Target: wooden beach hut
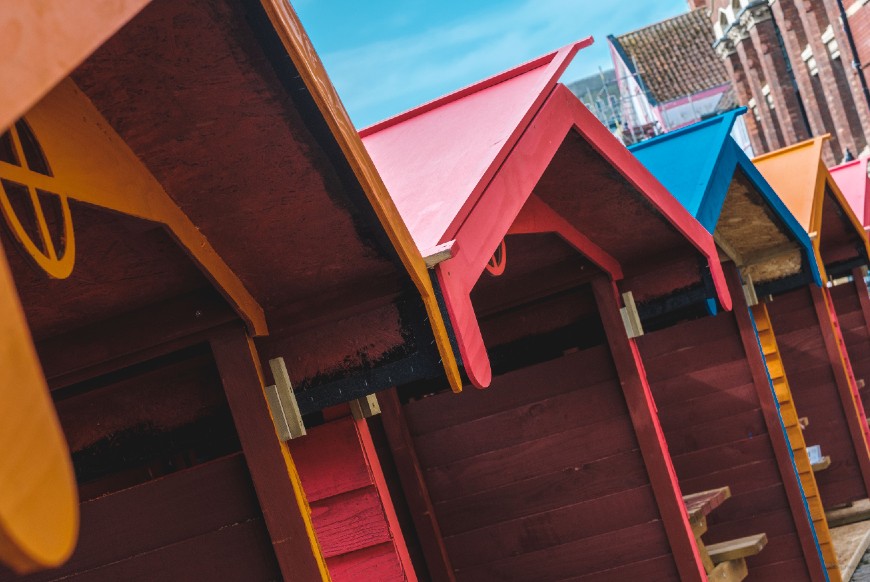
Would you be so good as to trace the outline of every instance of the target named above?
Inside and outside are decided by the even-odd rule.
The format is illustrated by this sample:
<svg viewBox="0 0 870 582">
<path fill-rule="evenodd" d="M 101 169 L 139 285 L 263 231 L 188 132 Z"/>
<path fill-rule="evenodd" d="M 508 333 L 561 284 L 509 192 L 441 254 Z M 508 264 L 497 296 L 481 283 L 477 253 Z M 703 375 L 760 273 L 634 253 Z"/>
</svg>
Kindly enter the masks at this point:
<svg viewBox="0 0 870 582">
<path fill-rule="evenodd" d="M 727 488 L 685 500 L 677 480 L 635 337 L 641 334 L 637 312 L 645 305 L 660 304 L 662 317 L 691 298 L 728 307 L 741 286 L 723 276 L 712 237 L 557 79 L 575 52 L 586 43 L 577 43 L 361 131 L 361 136 L 418 246 L 433 268 L 470 387 L 457 396 L 439 382 L 409 382 L 381 396 L 383 426 L 389 448 L 380 454 L 395 469 L 401 486 L 395 502 L 408 508 L 414 524 L 405 528 L 408 544 L 418 545 L 424 560 L 417 565 L 435 580 L 569 579 L 574 580 L 670 580 L 741 579 L 747 575 L 744 556 L 765 544 L 761 535 L 725 560 L 720 548 L 703 545 L 706 514 L 727 497 Z M 783 573 L 811 579 L 812 566 L 794 535 L 794 548 Z M 787 501 L 767 496 L 777 509 L 786 504 L 785 519 L 792 520 Z M 764 532 L 734 527 L 735 538 Z M 817 580 L 825 575 L 815 553 Z M 803 503 L 792 471 L 796 503 Z M 779 485 L 778 462 L 773 461 L 773 479 Z M 734 483 L 739 491 L 748 476 Z"/>
<path fill-rule="evenodd" d="M 0 14 L 3 30 L 12 31 L 0 63 L 0 302 L 2 449 L 0 453 L 0 555 L 2 580 L 250 580 L 415 579 L 364 416 L 374 410 L 371 391 L 423 375 L 460 389 L 458 369 L 428 272 L 290 6 L 282 0 L 119 1 L 94 12 L 66 2 L 19 3 Z M 70 560 L 57 569 L 74 545 L 80 511 L 80 537 Z"/>
<path fill-rule="evenodd" d="M 865 412 L 870 409 L 870 295 L 867 284 L 867 273 L 865 268 L 858 266 L 853 268 L 849 274 L 837 278 L 832 281 L 831 295 L 854 374 Z M 830 169 L 830 173 L 858 220 L 863 223 L 865 232 L 870 221 L 870 211 L 867 194 L 870 183 L 868 176 L 868 155 Z"/>
<path fill-rule="evenodd" d="M 658 316 L 654 305 L 640 307 L 650 317 L 650 331 L 637 340 L 680 482 L 684 490 L 730 485 L 733 499 L 708 522 L 711 542 L 736 536 L 739 531 L 764 531 L 770 541 L 762 553 L 748 560 L 751 580 L 821 580 L 826 576 L 819 558 L 818 542 L 829 578 L 839 580 L 836 558 L 799 423 L 773 339 L 758 320 L 765 316 L 754 299 L 782 288 L 818 283 L 811 240 L 730 135 L 735 120 L 744 110 L 736 110 L 644 142 L 629 148 L 714 237 L 732 287 L 733 310 L 727 313 L 696 299 L 679 312 Z M 758 321 L 761 346 L 754 322 Z"/>
<path fill-rule="evenodd" d="M 757 158 L 755 164 L 812 239 L 815 258 L 822 276 L 823 286 L 811 285 L 769 295 L 766 305 L 799 414 L 808 418 L 809 423 L 804 432 L 807 441 L 821 446 L 821 454 L 830 458 L 830 466 L 816 475 L 825 507 L 829 509 L 866 498 L 870 489 L 870 456 L 867 445 L 867 422 L 839 320 L 839 312 L 859 299 L 854 287 L 837 284 L 840 302 L 833 302 L 834 283 L 845 282 L 853 270 L 867 264 L 867 240 L 862 227 L 821 160 L 822 136 Z M 863 359 L 865 354 L 855 353 Z"/>
</svg>

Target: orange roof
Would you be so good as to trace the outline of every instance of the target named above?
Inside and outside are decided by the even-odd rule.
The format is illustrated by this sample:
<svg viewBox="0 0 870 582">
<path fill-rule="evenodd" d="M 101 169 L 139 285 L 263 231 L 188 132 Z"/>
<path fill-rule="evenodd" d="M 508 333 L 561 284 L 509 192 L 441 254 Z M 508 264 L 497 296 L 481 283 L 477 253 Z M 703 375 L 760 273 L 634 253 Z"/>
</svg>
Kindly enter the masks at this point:
<svg viewBox="0 0 870 582">
<path fill-rule="evenodd" d="M 773 188 L 798 221 L 811 236 L 820 268 L 823 268 L 823 259 L 821 254 L 823 214 L 826 193 L 832 196 L 831 200 L 843 213 L 854 232 L 863 242 L 865 254 L 870 255 L 870 246 L 863 226 L 822 161 L 821 153 L 823 142 L 830 137 L 826 135 L 808 140 L 758 157 L 753 160 L 759 171 Z"/>
</svg>

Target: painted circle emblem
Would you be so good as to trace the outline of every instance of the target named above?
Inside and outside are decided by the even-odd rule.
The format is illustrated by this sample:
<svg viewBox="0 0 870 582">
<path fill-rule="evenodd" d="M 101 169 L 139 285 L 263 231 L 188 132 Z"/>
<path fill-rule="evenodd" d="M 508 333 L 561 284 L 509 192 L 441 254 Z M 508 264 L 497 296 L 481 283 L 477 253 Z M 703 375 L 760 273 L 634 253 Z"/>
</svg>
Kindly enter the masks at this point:
<svg viewBox="0 0 870 582">
<path fill-rule="evenodd" d="M 13 236 L 31 260 L 51 277 L 61 279 L 68 278 L 73 269 L 75 258 L 75 245 L 71 213 L 67 196 L 57 193 L 54 178 L 41 147 L 29 125 L 22 118 L 0 137 L 0 210 Z"/>
<path fill-rule="evenodd" d="M 494 276 L 499 276 L 503 274 L 506 264 L 506 245 L 504 240 L 502 240 L 487 264 L 486 269 L 488 273 Z"/>
</svg>

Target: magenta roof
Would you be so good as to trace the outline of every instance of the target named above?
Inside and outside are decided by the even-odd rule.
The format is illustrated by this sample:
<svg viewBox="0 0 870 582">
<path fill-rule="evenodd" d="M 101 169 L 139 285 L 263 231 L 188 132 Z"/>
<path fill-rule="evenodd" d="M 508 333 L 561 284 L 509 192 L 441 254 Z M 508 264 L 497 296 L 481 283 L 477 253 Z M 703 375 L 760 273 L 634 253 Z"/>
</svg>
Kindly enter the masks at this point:
<svg viewBox="0 0 870 582">
<path fill-rule="evenodd" d="M 830 169 L 830 173 L 859 220 L 866 226 L 870 223 L 870 208 L 868 208 L 867 191 L 870 186 L 870 179 L 868 179 L 868 162 L 870 162 L 870 155 L 865 155 L 857 159 L 840 165 Z"/>
</svg>

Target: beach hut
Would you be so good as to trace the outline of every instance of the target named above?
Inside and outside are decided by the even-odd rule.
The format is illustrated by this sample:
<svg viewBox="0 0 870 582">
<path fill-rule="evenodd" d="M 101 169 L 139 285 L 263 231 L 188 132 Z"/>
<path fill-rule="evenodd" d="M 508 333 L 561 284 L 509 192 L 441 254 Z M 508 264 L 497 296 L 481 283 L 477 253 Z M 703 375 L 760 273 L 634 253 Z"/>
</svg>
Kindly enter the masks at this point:
<svg viewBox="0 0 870 582">
<path fill-rule="evenodd" d="M 29 574 L 28 580 L 200 580 L 414 579 L 414 575 L 364 417 L 377 409 L 370 392 L 424 375 L 461 389 L 456 361 L 426 266 L 402 223 L 292 9 L 285 1 L 116 2 L 94 12 L 63 2 L 9 6 L 0 17 L 4 30 L 17 30 L 0 61 L 2 128 L 0 140 L 0 321 L 3 447 L 0 451 L 0 558 L 12 569 L 0 569 L 0 580 L 18 580 L 17 574 L 57 565 L 71 552 L 81 511 L 80 540 L 70 560 L 60 568 Z M 340 525 L 353 520 L 354 534 L 346 537 Z"/>
<path fill-rule="evenodd" d="M 866 269 L 859 266 L 852 269 L 850 273 L 833 281 L 831 293 L 836 312 L 865 412 L 870 408 L 870 298 L 868 294 Z M 869 215 L 867 192 L 870 181 L 868 177 L 868 155 L 830 169 L 830 173 L 858 220 L 862 222 L 866 233 Z"/>
<path fill-rule="evenodd" d="M 823 579 L 816 545 L 818 540 L 830 579 L 840 579 L 836 558 L 799 422 L 773 339 L 759 323 L 761 346 L 753 320 L 764 316 L 755 298 L 786 288 L 816 284 L 819 280 L 810 239 L 731 136 L 734 120 L 745 110 L 736 110 L 638 144 L 629 148 L 714 237 L 733 288 L 734 309 L 729 313 L 699 302 L 671 319 L 670 327 L 645 334 L 638 342 L 680 482 L 684 489 L 707 489 L 729 483 L 733 496 L 727 507 L 710 519 L 710 540 L 735 536 L 737 528 L 765 532 L 769 540 L 766 550 L 749 561 L 752 580 Z"/>
<path fill-rule="evenodd" d="M 863 228 L 820 159 L 824 136 L 758 157 L 754 163 L 813 241 L 813 249 L 824 286 L 810 285 L 790 290 L 770 293 L 766 305 L 799 414 L 810 420 L 804 431 L 807 442 L 819 445 L 823 456 L 830 458 L 830 465 L 816 475 L 826 510 L 867 498 L 870 488 L 870 457 L 867 446 L 867 421 L 840 326 L 838 310 L 832 299 L 834 283 L 845 282 L 853 270 L 867 264 L 867 240 Z M 853 286 L 839 285 L 845 293 L 837 293 L 842 301 L 858 300 Z"/>
<path fill-rule="evenodd" d="M 436 580 L 573 579 L 741 579 L 746 576 L 746 556 L 764 546 L 764 535 L 735 543 L 740 548 L 725 559 L 721 548 L 704 544 L 707 514 L 726 499 L 727 487 L 711 492 L 680 489 L 635 339 L 643 333 L 638 312 L 652 305 L 661 319 L 693 302 L 721 304 L 726 310 L 742 287 L 722 272 L 712 237 L 557 79 L 584 41 L 545 56 L 361 131 L 362 137 L 416 243 L 432 267 L 470 386 L 457 396 L 437 382 L 409 382 L 382 396 L 382 422 L 389 446 L 381 457 L 395 468 L 401 486 L 395 502 L 406 507 L 414 525 L 405 529 L 410 544 L 418 545 L 424 561 L 417 564 Z M 793 532 L 794 549 L 780 575 L 821 579 L 825 576 L 810 532 L 808 558 Z M 792 520 L 786 493 L 765 498 Z M 784 441 L 767 380 L 769 406 L 765 410 Z M 790 472 L 795 505 L 803 503 L 794 472 Z M 764 532 L 734 526 L 734 539 Z M 779 484 L 780 463 L 773 461 L 774 480 Z M 739 490 L 750 476 L 743 475 L 734 484 Z M 757 439 L 771 450 L 770 438 Z M 783 463 L 792 463 L 786 446 Z"/>
</svg>

